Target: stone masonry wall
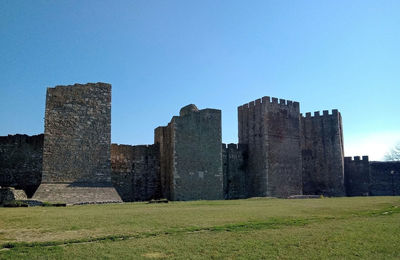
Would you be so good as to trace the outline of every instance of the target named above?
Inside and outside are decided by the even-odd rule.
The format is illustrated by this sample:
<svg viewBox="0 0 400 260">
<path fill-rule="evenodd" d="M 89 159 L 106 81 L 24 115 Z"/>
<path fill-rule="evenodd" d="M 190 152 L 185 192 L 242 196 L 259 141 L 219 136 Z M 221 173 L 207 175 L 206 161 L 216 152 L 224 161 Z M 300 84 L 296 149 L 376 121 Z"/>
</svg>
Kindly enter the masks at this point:
<svg viewBox="0 0 400 260">
<path fill-rule="evenodd" d="M 343 143 L 342 124 L 341 114 L 337 110 L 333 110 L 331 115 L 326 109 L 321 116 L 319 111 L 312 116 L 307 112 L 305 117 L 301 116 L 301 122 L 302 136 L 301 140 L 303 176 L 303 193 L 307 195 L 341 196 L 345 196 L 344 183 Z"/>
<path fill-rule="evenodd" d="M 159 146 L 160 153 L 159 157 L 160 161 L 160 173 L 161 193 L 162 197 L 170 199 L 175 197 L 174 196 L 173 173 L 175 168 L 174 167 L 174 150 L 173 146 L 174 142 L 174 137 L 172 134 L 172 127 L 170 122 L 167 127 L 159 127 L 155 129 L 154 134 L 155 138 L 154 142 Z"/>
<path fill-rule="evenodd" d="M 112 144 L 111 149 L 112 183 L 121 197 L 123 201 L 144 201 L 161 198 L 160 168 L 159 153 L 159 145 L 140 145 L 136 146 Z"/>
<path fill-rule="evenodd" d="M 370 196 L 400 196 L 400 162 L 370 162 L 370 181 L 371 179 L 370 188 Z"/>
<path fill-rule="evenodd" d="M 278 98 L 263 97 L 263 98 L 238 107 L 239 139 L 239 144 L 248 144 L 248 154 L 247 175 L 246 184 L 249 197 L 261 196 L 286 197 L 293 195 L 302 194 L 302 175 L 300 143 L 300 120 L 299 103 L 280 99 L 278 103 Z"/>
<path fill-rule="evenodd" d="M 344 165 L 345 187 L 347 196 L 369 196 L 370 180 L 370 167 L 369 163 L 368 156 L 363 156 L 361 161 L 359 156 L 355 156 L 353 160 L 352 157 L 344 157 Z"/>
<path fill-rule="evenodd" d="M 223 184 L 221 134 L 221 111 L 214 109 L 207 109 L 199 110 L 192 104 L 181 109 L 180 116 L 174 116 L 168 126 L 163 128 L 157 128 L 155 132 L 155 142 L 160 143 L 161 157 L 161 173 L 162 183 L 169 186 L 163 189 L 166 194 L 168 199 L 175 200 L 196 200 L 203 199 L 207 200 L 223 198 Z"/>
<path fill-rule="evenodd" d="M 246 182 L 245 177 L 246 179 L 247 149 L 247 145 L 227 144 L 222 144 L 223 170 L 224 176 L 223 174 L 224 192 L 224 199 L 240 199 L 247 198 Z"/>
<path fill-rule="evenodd" d="M 47 89 L 45 119 L 45 127 L 43 157 L 43 170 L 42 183 L 33 198 L 51 201 L 64 201 L 68 203 L 75 203 L 104 201 L 116 201 L 121 200 L 112 185 L 111 180 L 110 146 L 111 142 L 111 85 L 104 83 L 89 83 L 84 85 L 78 84 L 67 86 L 58 86 Z"/>
<path fill-rule="evenodd" d="M 27 198 L 26 193 L 22 190 L 17 190 L 13 188 L 9 187 L 4 188 L 0 187 L 0 205 L 2 205 L 4 203 L 15 200 L 26 200 Z"/>
<path fill-rule="evenodd" d="M 42 176 L 42 163 L 43 141 L 43 134 L 32 136 L 22 135 L 19 134 L 0 137 L 0 186 L 7 187 L 14 187 L 17 189 L 23 189 L 28 197 L 32 197 L 34 193 L 40 184 Z"/>
</svg>

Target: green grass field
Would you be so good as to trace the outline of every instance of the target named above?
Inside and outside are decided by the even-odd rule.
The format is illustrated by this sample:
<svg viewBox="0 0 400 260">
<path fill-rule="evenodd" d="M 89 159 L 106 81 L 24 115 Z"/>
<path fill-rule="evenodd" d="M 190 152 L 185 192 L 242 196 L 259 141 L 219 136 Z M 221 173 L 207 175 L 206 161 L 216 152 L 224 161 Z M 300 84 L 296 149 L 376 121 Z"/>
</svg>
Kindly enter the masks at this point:
<svg viewBox="0 0 400 260">
<path fill-rule="evenodd" d="M 292 200 L 270 199 L 266 198 L 258 199 L 219 201 L 174 202 L 166 204 L 129 203 L 121 204 L 70 206 L 64 208 L 50 207 L 12 208 L 0 208 L 0 259 L 85 259 L 89 258 L 112 259 L 298 259 L 400 259 L 400 197 L 359 197 L 357 198 L 335 198 Z"/>
</svg>

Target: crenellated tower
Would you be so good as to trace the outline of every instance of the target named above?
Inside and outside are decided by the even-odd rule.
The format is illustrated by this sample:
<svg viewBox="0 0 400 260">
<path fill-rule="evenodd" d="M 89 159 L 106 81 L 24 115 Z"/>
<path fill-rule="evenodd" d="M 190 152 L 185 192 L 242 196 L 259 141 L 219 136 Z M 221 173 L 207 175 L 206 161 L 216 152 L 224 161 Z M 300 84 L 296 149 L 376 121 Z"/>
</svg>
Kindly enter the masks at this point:
<svg viewBox="0 0 400 260">
<path fill-rule="evenodd" d="M 302 194 L 302 175 L 300 141 L 300 112 L 299 103 L 287 100 L 267 97 L 264 97 L 238 107 L 239 139 L 239 144 L 246 144 L 248 147 L 248 157 L 246 179 L 246 188 L 248 193 L 248 197 L 262 196 L 285 197 L 296 194 Z"/>
<path fill-rule="evenodd" d="M 344 181 L 344 165 L 343 158 L 344 154 L 343 147 L 342 118 L 338 110 L 334 109 L 330 115 L 328 110 L 324 110 L 322 116 L 319 111 L 315 112 L 313 117 L 310 112 L 301 117 L 301 126 L 302 134 L 301 143 L 302 155 L 303 177 L 303 193 L 309 195 L 340 196 L 345 196 Z"/>
</svg>

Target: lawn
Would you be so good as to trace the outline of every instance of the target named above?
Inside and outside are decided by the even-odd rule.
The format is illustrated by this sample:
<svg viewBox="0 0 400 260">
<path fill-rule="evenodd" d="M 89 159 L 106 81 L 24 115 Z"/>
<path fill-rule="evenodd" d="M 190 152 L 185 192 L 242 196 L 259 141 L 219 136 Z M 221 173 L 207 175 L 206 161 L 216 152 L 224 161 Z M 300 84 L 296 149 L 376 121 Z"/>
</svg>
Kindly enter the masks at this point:
<svg viewBox="0 0 400 260">
<path fill-rule="evenodd" d="M 278 199 L 258 198 L 243 200 L 215 201 L 175 202 L 164 204 L 130 203 L 118 204 L 70 206 L 64 207 L 0 208 L 0 259 L 85 259 L 89 258 L 118 259 L 261 259 L 400 259 L 400 197 L 356 197 L 354 198 L 333 198 L 288 200 Z"/>
</svg>

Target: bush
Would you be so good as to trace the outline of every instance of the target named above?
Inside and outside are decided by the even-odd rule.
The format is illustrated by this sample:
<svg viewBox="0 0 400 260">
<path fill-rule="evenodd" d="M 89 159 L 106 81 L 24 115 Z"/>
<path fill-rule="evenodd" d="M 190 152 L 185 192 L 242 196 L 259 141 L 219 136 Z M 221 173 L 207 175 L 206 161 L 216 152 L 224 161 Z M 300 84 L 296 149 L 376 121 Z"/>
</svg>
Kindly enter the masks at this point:
<svg viewBox="0 0 400 260">
<path fill-rule="evenodd" d="M 28 207 L 28 204 L 24 202 L 16 200 L 11 200 L 13 201 L 8 201 L 3 204 L 4 207 Z"/>
<path fill-rule="evenodd" d="M 66 203 L 58 202 L 53 202 L 55 203 L 49 202 L 43 202 L 42 205 L 44 207 L 66 207 Z"/>
</svg>

